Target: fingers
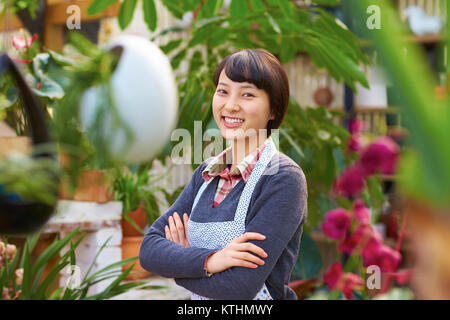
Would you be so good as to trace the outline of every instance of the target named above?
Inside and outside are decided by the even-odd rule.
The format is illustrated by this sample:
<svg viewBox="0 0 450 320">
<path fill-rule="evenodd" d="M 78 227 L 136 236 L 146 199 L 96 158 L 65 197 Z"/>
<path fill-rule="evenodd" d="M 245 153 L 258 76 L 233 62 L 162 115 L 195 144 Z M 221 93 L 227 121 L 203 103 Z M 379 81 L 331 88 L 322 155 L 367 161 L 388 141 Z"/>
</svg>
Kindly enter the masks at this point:
<svg viewBox="0 0 450 320">
<path fill-rule="evenodd" d="M 182 244 L 180 242 L 180 240 L 173 216 L 170 216 L 168 220 L 169 224 L 169 229 L 172 237 L 172 241 L 173 241 L 178 244 Z"/>
<path fill-rule="evenodd" d="M 183 217 L 184 225 L 185 238 L 187 242 L 188 246 L 189 245 L 188 228 L 188 224 L 189 218 L 187 214 L 188 213 L 184 213 Z"/>
<path fill-rule="evenodd" d="M 166 224 L 165 229 L 165 234 L 166 238 L 172 241 L 173 241 L 170 231 L 168 226 Z"/>
<path fill-rule="evenodd" d="M 189 247 L 189 243 L 187 235 L 187 225 L 189 218 L 186 212 L 183 217 L 184 224 L 182 221 L 178 213 L 174 211 L 174 214 L 168 218 L 168 226 L 165 226 L 165 232 L 166 238 L 180 245 L 184 246 Z"/>
<path fill-rule="evenodd" d="M 186 246 L 186 240 L 185 229 L 180 217 L 176 211 L 173 216 L 178 235 L 180 242 L 181 245 Z"/>
<path fill-rule="evenodd" d="M 260 266 L 264 265 L 265 262 L 263 260 L 256 256 L 248 252 L 235 252 L 234 254 L 234 258 L 237 259 L 245 261 L 251 263 L 255 265 L 260 265 Z"/>
<path fill-rule="evenodd" d="M 236 245 L 239 251 L 246 251 L 254 253 L 259 256 L 263 258 L 265 258 L 268 256 L 266 252 L 261 248 L 252 243 L 246 242 L 248 243 L 241 243 Z"/>
<path fill-rule="evenodd" d="M 237 243 L 241 243 L 246 242 L 250 240 L 265 240 L 266 238 L 265 236 L 259 233 L 253 232 L 247 232 L 235 239 L 236 244 Z"/>
<path fill-rule="evenodd" d="M 248 261 L 244 260 L 236 259 L 232 259 L 232 266 L 237 266 L 241 267 L 250 268 L 254 269 L 258 267 L 258 265 Z"/>
</svg>

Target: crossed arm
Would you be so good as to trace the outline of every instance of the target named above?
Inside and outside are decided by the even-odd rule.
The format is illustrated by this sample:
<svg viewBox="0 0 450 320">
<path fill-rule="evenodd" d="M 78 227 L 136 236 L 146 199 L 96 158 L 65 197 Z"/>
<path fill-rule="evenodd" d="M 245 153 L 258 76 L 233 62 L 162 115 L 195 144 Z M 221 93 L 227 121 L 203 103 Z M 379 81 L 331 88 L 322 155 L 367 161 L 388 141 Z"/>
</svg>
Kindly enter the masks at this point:
<svg viewBox="0 0 450 320">
<path fill-rule="evenodd" d="M 263 285 L 265 281 L 269 276 L 282 253 L 295 233 L 302 225 L 306 217 L 306 183 L 302 174 L 298 173 L 302 177 L 292 177 L 293 173 L 289 171 L 289 175 L 276 175 L 266 181 L 277 188 L 269 188 L 258 196 L 251 209 L 255 211 L 249 215 L 253 217 L 246 225 L 246 234 L 236 239 L 223 249 L 212 254 L 215 250 L 200 248 L 189 247 L 185 227 L 192 204 L 195 194 L 191 189 L 195 187 L 192 180 L 168 212 L 157 220 L 145 236 L 141 247 L 140 258 L 141 265 L 146 269 L 166 277 L 175 278 L 176 283 L 197 294 L 215 299 L 252 299 Z M 207 263 L 207 271 L 214 273 L 212 277 L 207 277 L 203 268 L 205 259 L 209 256 Z M 178 213 L 189 213 L 180 217 Z"/>
<path fill-rule="evenodd" d="M 296 232 L 303 224 L 306 218 L 306 184 L 302 179 L 303 175 L 297 179 L 287 178 L 283 175 L 277 175 L 272 178 L 269 183 L 278 187 L 261 193 L 252 206 L 251 210 L 256 210 L 247 224 L 244 235 L 231 242 L 224 248 L 218 251 L 208 258 L 206 265 L 208 271 L 214 273 L 211 277 L 189 278 L 175 277 L 176 283 L 197 294 L 215 299 L 253 299 L 271 273 L 281 255 Z M 175 228 L 179 239 L 186 235 L 186 231 L 181 224 L 181 219 L 177 220 L 174 216 L 172 227 L 168 225 L 166 237 L 174 239 Z"/>
</svg>

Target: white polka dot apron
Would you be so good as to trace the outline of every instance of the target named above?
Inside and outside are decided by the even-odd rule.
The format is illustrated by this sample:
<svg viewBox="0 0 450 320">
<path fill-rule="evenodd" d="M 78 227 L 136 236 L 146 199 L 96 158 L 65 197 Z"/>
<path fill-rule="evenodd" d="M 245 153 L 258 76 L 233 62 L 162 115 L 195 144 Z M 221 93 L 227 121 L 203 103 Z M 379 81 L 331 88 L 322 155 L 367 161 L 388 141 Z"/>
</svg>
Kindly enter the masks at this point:
<svg viewBox="0 0 450 320">
<path fill-rule="evenodd" d="M 217 222 L 210 222 L 206 223 L 196 222 L 189 219 L 188 226 L 188 234 L 191 247 L 205 248 L 219 250 L 223 248 L 230 242 L 241 235 L 245 232 L 245 221 L 251 197 L 257 183 L 271 159 L 278 152 L 275 145 L 271 139 L 262 152 L 245 185 L 239 200 L 234 219 L 233 221 Z M 254 298 L 254 300 L 272 300 L 272 298 L 265 284 L 264 284 L 260 290 Z M 200 188 L 194 200 L 191 212 L 192 213 L 208 183 L 204 182 Z M 191 292 L 191 300 L 207 300 L 210 299 Z M 213 181 L 212 178 L 209 182 Z"/>
</svg>

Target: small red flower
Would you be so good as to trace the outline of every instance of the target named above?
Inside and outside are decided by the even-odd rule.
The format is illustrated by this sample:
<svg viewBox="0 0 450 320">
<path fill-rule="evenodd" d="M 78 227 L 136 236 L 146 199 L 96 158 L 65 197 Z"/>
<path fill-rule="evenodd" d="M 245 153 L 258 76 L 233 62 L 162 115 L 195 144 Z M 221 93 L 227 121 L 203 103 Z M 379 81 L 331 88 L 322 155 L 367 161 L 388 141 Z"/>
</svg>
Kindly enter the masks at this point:
<svg viewBox="0 0 450 320">
<path fill-rule="evenodd" d="M 358 199 L 354 201 L 353 206 L 353 211 L 355 219 L 361 224 L 367 225 L 370 224 L 370 220 L 371 218 L 369 209 L 366 207 L 364 202 L 362 199 Z"/>
<path fill-rule="evenodd" d="M 377 264 L 382 272 L 393 272 L 397 271 L 401 261 L 401 256 L 399 252 L 398 252 L 386 245 L 382 245 L 379 250 L 377 258 Z"/>
<path fill-rule="evenodd" d="M 364 169 L 358 164 L 354 164 L 349 166 L 345 169 L 334 183 L 333 188 L 337 193 L 341 195 L 346 197 L 358 195 L 364 187 L 365 180 L 365 176 Z"/>
<path fill-rule="evenodd" d="M 334 289 L 337 285 L 337 284 L 343 273 L 343 269 L 340 263 L 336 262 L 334 262 L 330 267 L 324 274 L 323 278 L 329 290 L 334 290 Z"/>
<path fill-rule="evenodd" d="M 390 174 L 394 172 L 398 161 L 399 151 L 399 146 L 390 137 L 384 136 L 375 140 L 368 146 L 362 152 L 360 161 L 366 175 L 367 174 L 373 174 L 378 170 L 385 174 Z"/>
<path fill-rule="evenodd" d="M 343 293 L 346 299 L 350 300 L 354 299 L 353 295 L 352 290 L 357 289 L 361 290 L 363 286 L 363 281 L 361 277 L 353 273 L 346 273 L 341 277 L 342 289 Z"/>
<path fill-rule="evenodd" d="M 340 240 L 346 237 L 347 233 L 351 226 L 351 216 L 349 212 L 341 208 L 339 208 L 329 212 L 325 215 L 325 219 L 322 225 L 322 229 L 325 235 L 332 239 Z"/>
<path fill-rule="evenodd" d="M 404 285 L 410 282 L 410 280 L 414 272 L 414 269 L 403 269 L 405 270 L 400 270 L 394 273 L 391 273 L 391 277 L 395 279 L 396 282 L 400 285 Z"/>
<path fill-rule="evenodd" d="M 351 235 L 345 238 L 345 240 L 338 244 L 338 249 L 342 252 L 346 254 L 359 254 L 369 241 L 372 237 L 373 230 L 371 226 L 362 224 L 361 223 Z"/>
<path fill-rule="evenodd" d="M 371 228 L 372 232 L 370 238 L 364 247 L 362 251 L 362 255 L 364 262 L 364 266 L 366 267 L 370 265 L 377 265 L 378 259 L 378 253 L 380 249 L 380 248 L 383 244 L 383 240 L 381 235 L 375 230 Z"/>
<path fill-rule="evenodd" d="M 395 272 L 398 268 L 401 261 L 401 257 L 400 253 L 393 249 L 383 243 L 381 235 L 373 229 L 373 235 L 372 237 L 364 248 L 362 254 L 364 262 L 364 267 L 372 265 L 377 265 L 382 272 Z"/>
<path fill-rule="evenodd" d="M 363 130 L 364 126 L 364 121 L 360 119 L 356 118 L 351 118 L 349 121 L 348 126 L 350 134 L 356 134 Z"/>
<path fill-rule="evenodd" d="M 342 290 L 346 299 L 353 299 L 352 290 L 356 289 L 360 289 L 363 285 L 363 280 L 358 275 L 351 273 L 344 273 L 341 264 L 335 261 L 330 267 L 324 274 L 324 280 L 329 290 Z"/>
<path fill-rule="evenodd" d="M 351 134 L 349 141 L 348 139 L 347 147 L 347 151 L 350 152 L 358 152 L 362 147 L 362 143 L 361 143 L 359 135 L 355 134 L 353 134 L 352 136 Z"/>
</svg>

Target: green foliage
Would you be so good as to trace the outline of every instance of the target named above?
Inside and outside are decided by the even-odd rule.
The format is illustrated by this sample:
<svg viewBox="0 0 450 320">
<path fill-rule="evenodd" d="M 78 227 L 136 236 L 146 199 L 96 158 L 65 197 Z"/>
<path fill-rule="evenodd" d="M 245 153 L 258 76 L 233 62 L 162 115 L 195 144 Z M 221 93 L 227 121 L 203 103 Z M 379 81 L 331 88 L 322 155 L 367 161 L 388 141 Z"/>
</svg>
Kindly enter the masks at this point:
<svg viewBox="0 0 450 320">
<path fill-rule="evenodd" d="M 333 122 L 336 117 L 342 113 L 335 111 L 330 112 L 325 107 L 311 108 L 303 108 L 291 98 L 289 107 L 280 130 L 280 150 L 283 151 L 301 166 L 307 179 L 308 191 L 308 222 L 306 228 L 308 232 L 322 221 L 323 214 L 337 204 L 329 198 L 328 193 L 334 181 L 341 169 L 338 163 L 336 154 L 342 154 L 345 152 L 346 142 L 349 136 L 348 131 Z"/>
<path fill-rule="evenodd" d="M 19 202 L 36 202 L 44 203 L 50 206 L 54 206 L 57 200 L 58 189 L 58 185 L 55 181 L 56 177 L 60 174 L 60 170 L 54 160 L 47 158 L 34 158 L 18 153 L 13 153 L 4 160 L 0 162 L 0 193 L 13 198 Z"/>
<path fill-rule="evenodd" d="M 28 10 L 32 18 L 36 18 L 36 12 L 38 8 L 38 0 L 4 0 L 3 6 L 2 9 L 2 13 L 9 11 L 13 14 L 15 14 L 20 11 L 24 10 Z"/>
<path fill-rule="evenodd" d="M 118 17 L 119 27 L 123 30 L 128 26 L 132 19 L 137 2 L 137 0 L 124 0 L 121 4 Z"/>
<path fill-rule="evenodd" d="M 89 15 L 94 15 L 100 13 L 109 7 L 113 4 L 119 0 L 93 0 L 89 7 L 87 11 Z"/>
<path fill-rule="evenodd" d="M 123 168 L 115 167 L 115 178 L 111 188 L 114 193 L 115 200 L 123 202 L 123 209 L 122 211 L 124 219 L 134 226 L 133 227 L 143 234 L 144 232 L 132 219 L 128 217 L 127 213 L 137 210 L 142 205 L 145 210 L 147 219 L 147 224 L 151 225 L 159 216 L 159 211 L 158 200 L 153 190 L 148 188 L 150 184 L 150 179 L 151 175 L 149 174 L 150 164 L 141 167 L 137 172 L 128 171 L 126 167 Z"/>
<path fill-rule="evenodd" d="M 293 281 L 301 279 L 311 279 L 317 277 L 318 273 L 323 265 L 323 261 L 319 250 L 317 245 L 313 239 L 305 232 L 303 232 L 300 246 L 298 258 L 293 270 L 290 281 Z"/>
<path fill-rule="evenodd" d="M 143 0 L 143 4 L 144 20 L 151 31 L 155 31 L 155 30 L 157 26 L 157 13 L 155 4 L 154 0 Z"/>
<path fill-rule="evenodd" d="M 76 259 L 75 250 L 84 238 L 85 234 L 80 232 L 78 227 L 62 239 L 56 239 L 33 262 L 31 254 L 39 238 L 39 233 L 28 235 L 21 254 L 19 249 L 11 260 L 4 257 L 4 266 L 0 267 L 0 293 L 6 288 L 10 297 L 14 297 L 25 300 L 61 299 L 66 300 L 97 299 L 108 299 L 116 295 L 123 293 L 132 288 L 144 284 L 141 282 L 123 284 L 122 281 L 128 275 L 131 270 L 132 266 L 126 270 L 122 272 L 121 266 L 136 260 L 138 258 L 131 258 L 114 263 L 92 274 L 90 272 L 95 264 L 97 258 L 106 245 L 109 239 L 102 245 L 78 287 L 64 286 L 52 291 L 55 284 L 58 279 L 58 274 L 67 267 L 76 265 Z M 105 290 L 92 296 L 88 296 L 88 290 L 92 285 L 111 278 L 116 278 Z M 42 273 L 49 263 L 56 257 L 59 257 L 56 262 L 52 267 L 45 279 L 41 279 Z M 18 281 L 15 270 L 23 268 L 23 276 L 22 281 Z M 69 246 L 65 253 L 61 254 L 62 249 Z"/>
<path fill-rule="evenodd" d="M 65 72 L 69 82 L 67 91 L 62 100 L 55 102 L 54 117 L 51 126 L 55 139 L 60 144 L 60 148 L 68 154 L 70 161 L 70 165 L 66 172 L 72 188 L 76 187 L 80 171 L 87 166 L 91 168 L 110 168 L 117 164 L 111 159 L 108 146 L 110 145 L 109 138 L 104 135 L 105 122 L 108 118 L 103 115 L 108 114 L 112 116 L 114 128 L 120 127 L 124 129 L 128 139 L 134 138 L 128 126 L 124 123 L 119 115 L 111 94 L 110 78 L 117 64 L 117 57 L 110 53 L 99 50 L 96 45 L 77 33 L 72 32 L 69 34 L 70 44 L 85 57 L 73 67 Z M 82 128 L 80 123 L 79 106 L 80 99 L 88 88 L 94 87 L 102 93 L 97 101 L 97 107 L 94 119 L 88 128 Z"/>
</svg>

